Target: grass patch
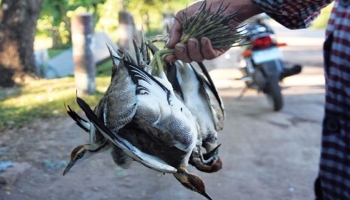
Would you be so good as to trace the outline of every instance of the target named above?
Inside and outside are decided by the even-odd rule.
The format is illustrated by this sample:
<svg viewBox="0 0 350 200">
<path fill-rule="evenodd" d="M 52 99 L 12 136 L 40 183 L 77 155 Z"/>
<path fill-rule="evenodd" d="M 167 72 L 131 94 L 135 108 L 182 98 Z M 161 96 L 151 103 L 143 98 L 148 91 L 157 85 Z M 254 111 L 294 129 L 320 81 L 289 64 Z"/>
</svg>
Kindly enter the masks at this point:
<svg viewBox="0 0 350 200">
<path fill-rule="evenodd" d="M 36 119 L 41 118 L 49 118 L 63 116 L 67 116 L 65 109 L 64 104 L 69 105 L 76 110 L 81 110 L 75 102 L 76 94 L 76 86 L 74 77 L 64 77 L 66 78 L 48 79 L 34 80 L 24 84 L 20 87 L 5 89 L 0 88 L 0 131 L 2 130 L 22 127 Z M 110 81 L 112 61 L 109 60 L 97 66 L 96 73 L 96 94 L 94 95 L 84 97 L 84 100 L 93 108 L 101 98 L 109 85 Z M 63 52 L 66 49 L 49 49 L 48 51 L 51 58 Z"/>
<path fill-rule="evenodd" d="M 65 51 L 67 49 L 56 49 L 50 48 L 52 49 L 48 49 L 48 54 L 50 58 L 53 58 L 58 55 Z"/>
<path fill-rule="evenodd" d="M 45 118 L 53 118 L 61 116 L 67 116 L 64 104 L 70 105 L 75 110 L 80 110 L 80 109 L 75 101 L 76 95 L 76 87 L 74 77 L 64 77 L 66 78 L 48 79 L 34 80 L 24 84 L 19 87 L 7 89 L 0 88 L 0 131 L 8 129 L 23 127 L 36 119 Z M 110 81 L 112 61 L 109 60 L 97 66 L 96 71 L 96 94 L 94 95 L 84 97 L 84 100 L 93 108 L 101 98 L 109 85 Z M 65 49 L 48 49 L 49 56 L 52 58 L 67 50 Z M 163 48 L 164 44 L 162 43 L 156 43 L 157 48 Z"/>
<path fill-rule="evenodd" d="M 73 77 L 68 77 L 64 78 L 47 80 L 45 79 L 33 81 L 18 88 L 4 89 L 0 89 L 0 130 L 22 127 L 38 118 L 47 118 L 67 115 L 64 106 L 64 104 L 70 105 L 74 110 L 80 110 L 75 101 L 76 93 L 76 89 L 75 82 Z M 105 76 L 96 78 L 97 91 L 95 95 L 87 96 L 83 98 L 93 108 L 100 99 L 110 83 L 110 77 Z"/>
<path fill-rule="evenodd" d="M 104 77 L 106 76 L 110 78 L 111 74 L 111 66 L 113 65 L 112 60 L 109 59 L 109 60 L 97 66 L 96 73 L 96 75 L 100 77 Z"/>
</svg>

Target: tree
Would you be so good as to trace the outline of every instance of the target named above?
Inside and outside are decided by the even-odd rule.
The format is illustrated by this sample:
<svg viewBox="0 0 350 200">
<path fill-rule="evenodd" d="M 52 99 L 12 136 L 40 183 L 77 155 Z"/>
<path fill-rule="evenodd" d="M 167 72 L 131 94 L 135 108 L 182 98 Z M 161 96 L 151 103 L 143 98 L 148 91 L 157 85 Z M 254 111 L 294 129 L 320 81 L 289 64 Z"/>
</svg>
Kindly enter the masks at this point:
<svg viewBox="0 0 350 200">
<path fill-rule="evenodd" d="M 58 47 L 66 45 L 71 45 L 71 29 L 70 31 L 71 26 L 70 21 L 72 17 L 72 13 L 73 13 L 78 9 L 82 9 L 93 14 L 94 20 L 98 20 L 97 10 L 97 6 L 104 3 L 106 0 L 43 0 L 42 10 L 41 10 L 39 23 L 45 24 L 45 30 L 40 31 L 45 31 L 46 35 L 49 35 L 53 40 L 53 47 Z"/>
<path fill-rule="evenodd" d="M 119 30 L 118 14 L 121 10 L 126 11 L 132 14 L 137 28 L 141 29 L 142 26 L 146 32 L 156 32 L 162 30 L 162 15 L 165 11 L 166 14 L 175 12 L 177 10 L 182 9 L 191 2 L 194 0 L 179 0 L 175 1 L 167 0 L 146 0 L 142 1 L 138 0 L 43 0 L 43 4 L 37 28 L 38 33 L 43 36 L 50 37 L 53 41 L 53 47 L 56 48 L 71 46 L 70 39 L 70 19 L 76 14 L 82 12 L 87 12 L 92 13 L 96 31 L 104 31 L 115 41 L 119 41 L 118 28 Z"/>
<path fill-rule="evenodd" d="M 35 77 L 37 72 L 34 61 L 33 46 L 36 28 L 36 24 L 41 8 L 42 0 L 1 0 L 0 11 L 0 75 L 1 73 L 0 82 L 0 86 L 5 87 L 10 87 L 15 85 L 15 79 L 19 78 L 22 79 L 27 75 Z"/>
</svg>

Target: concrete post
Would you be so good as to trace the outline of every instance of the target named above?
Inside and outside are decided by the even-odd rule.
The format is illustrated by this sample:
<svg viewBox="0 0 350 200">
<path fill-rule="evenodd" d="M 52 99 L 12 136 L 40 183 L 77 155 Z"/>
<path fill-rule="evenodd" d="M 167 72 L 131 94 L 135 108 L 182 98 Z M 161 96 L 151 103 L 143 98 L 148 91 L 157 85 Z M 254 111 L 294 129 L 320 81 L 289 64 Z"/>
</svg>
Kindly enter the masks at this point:
<svg viewBox="0 0 350 200">
<path fill-rule="evenodd" d="M 129 51 L 129 53 L 133 54 L 134 53 L 133 48 L 133 39 L 135 39 L 137 40 L 136 28 L 134 23 L 133 16 L 129 13 L 125 11 L 120 11 L 119 14 L 119 20 L 118 33 L 119 39 L 118 43 L 120 47 Z"/>
<path fill-rule="evenodd" d="M 76 16 L 72 19 L 71 26 L 72 35 L 73 57 L 75 67 L 74 72 L 75 79 L 78 95 L 87 95 L 94 94 L 96 89 L 95 83 L 96 69 L 93 53 L 94 45 L 94 37 L 93 39 L 94 30 L 93 19 L 92 14 L 86 13 L 84 14 L 80 14 Z"/>
</svg>

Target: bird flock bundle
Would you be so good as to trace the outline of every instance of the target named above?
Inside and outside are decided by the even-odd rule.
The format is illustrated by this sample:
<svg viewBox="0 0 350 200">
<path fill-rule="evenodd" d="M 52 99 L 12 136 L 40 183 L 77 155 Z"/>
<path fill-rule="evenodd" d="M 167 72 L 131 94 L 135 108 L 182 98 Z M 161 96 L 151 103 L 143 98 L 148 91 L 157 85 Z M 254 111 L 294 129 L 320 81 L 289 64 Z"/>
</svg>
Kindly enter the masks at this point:
<svg viewBox="0 0 350 200">
<path fill-rule="evenodd" d="M 159 50 L 143 36 L 139 45 L 134 40 L 135 57 L 125 50 L 115 50 L 108 47 L 113 64 L 111 76 L 111 83 L 93 111 L 82 98 L 76 96 L 76 102 L 86 115 L 87 120 L 81 117 L 67 104 L 66 108 L 68 115 L 84 130 L 89 133 L 89 144 L 79 145 L 71 152 L 71 159 L 64 171 L 64 175 L 77 163 L 98 153 L 108 151 L 116 164 L 122 168 L 127 169 L 134 160 L 149 168 L 164 173 L 170 173 L 185 187 L 202 195 L 208 199 L 212 198 L 207 194 L 203 180 L 198 176 L 188 171 L 187 166 L 192 165 L 199 171 L 210 173 L 216 172 L 222 168 L 222 162 L 218 154 L 218 132 L 222 130 L 225 117 L 225 113 L 223 103 L 208 72 L 202 63 L 198 63 L 198 67 L 178 61 L 173 63 L 165 62 L 164 55 L 169 53 L 168 49 Z M 211 15 L 203 4 L 197 15 L 198 18 L 210 17 L 216 24 L 220 16 L 221 9 Z M 183 25 L 191 27 L 203 22 L 196 18 L 187 20 Z"/>
</svg>

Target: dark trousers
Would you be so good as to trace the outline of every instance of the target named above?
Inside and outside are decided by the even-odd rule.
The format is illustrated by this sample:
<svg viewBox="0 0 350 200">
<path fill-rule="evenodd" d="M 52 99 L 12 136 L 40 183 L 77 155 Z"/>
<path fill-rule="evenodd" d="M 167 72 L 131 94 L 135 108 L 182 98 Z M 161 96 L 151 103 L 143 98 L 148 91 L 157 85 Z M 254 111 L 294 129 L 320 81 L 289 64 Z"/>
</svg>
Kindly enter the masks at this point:
<svg viewBox="0 0 350 200">
<path fill-rule="evenodd" d="M 317 177 L 314 184 L 314 188 L 316 199 L 314 200 L 323 200 L 323 197 L 322 190 L 320 177 Z"/>
</svg>

